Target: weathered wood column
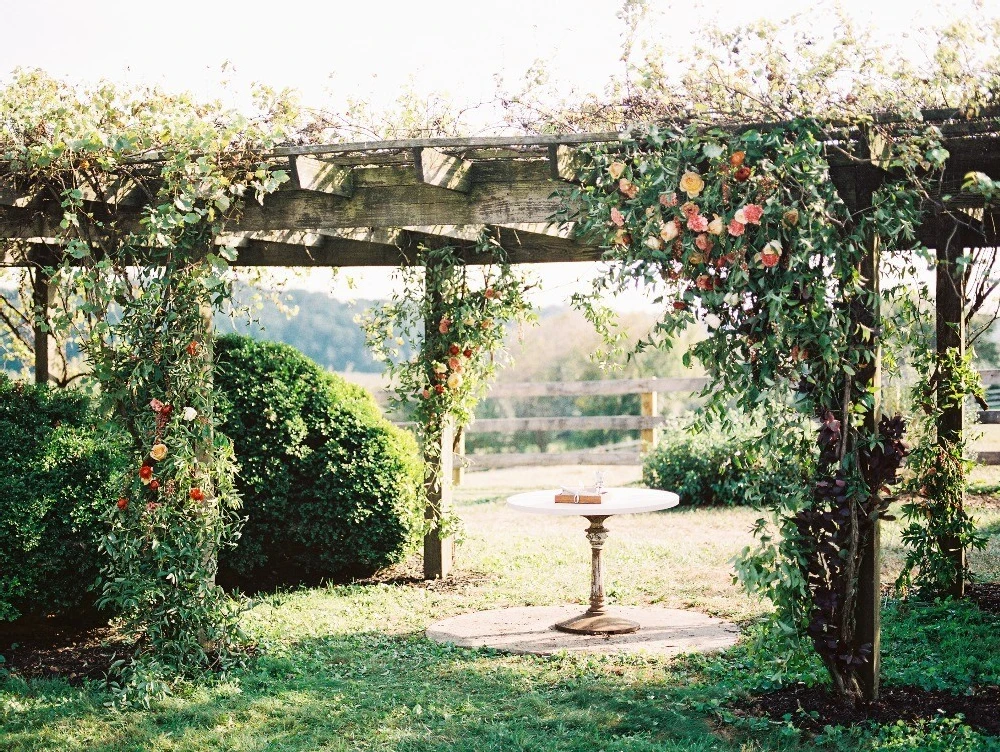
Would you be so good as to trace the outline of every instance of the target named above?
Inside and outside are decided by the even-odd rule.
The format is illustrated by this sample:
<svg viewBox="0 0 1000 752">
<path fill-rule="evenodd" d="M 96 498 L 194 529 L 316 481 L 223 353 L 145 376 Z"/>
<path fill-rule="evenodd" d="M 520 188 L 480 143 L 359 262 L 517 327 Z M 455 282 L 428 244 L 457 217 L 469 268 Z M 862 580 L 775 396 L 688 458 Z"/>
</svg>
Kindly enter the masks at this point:
<svg viewBox="0 0 1000 752">
<path fill-rule="evenodd" d="M 453 561 L 453 539 L 441 535 L 440 522 L 445 512 L 452 504 L 454 429 L 452 422 L 445 416 L 437 416 L 443 423 L 439 425 L 425 427 L 425 438 L 425 444 L 423 451 L 425 463 L 425 486 L 426 496 L 425 519 L 432 529 L 424 535 L 424 579 L 439 579 L 449 576 Z M 447 313 L 444 302 L 440 294 L 441 282 L 454 272 L 453 267 L 426 265 L 425 270 L 425 294 L 430 304 L 428 317 L 425 321 L 425 343 L 438 328 L 441 318 Z M 433 446 L 426 443 L 433 440 Z"/>
<path fill-rule="evenodd" d="M 50 378 L 51 362 L 50 354 L 53 344 L 49 323 L 49 311 L 54 301 L 55 289 L 51 283 L 51 279 L 44 269 L 36 268 L 32 277 L 34 320 L 33 330 L 34 352 L 34 379 L 36 384 L 47 384 Z"/>
<path fill-rule="evenodd" d="M 871 521 L 869 534 L 861 539 L 861 557 L 859 565 L 855 617 L 855 638 L 858 645 L 871 644 L 870 659 L 857 671 L 863 697 L 868 700 L 876 700 L 879 694 L 881 654 L 880 624 L 881 620 L 881 559 L 880 520 L 878 515 Z M 873 332 L 873 359 L 858 373 L 858 388 L 866 388 L 871 396 L 871 404 L 865 416 L 865 433 L 877 437 L 881 410 L 881 374 L 879 248 L 877 238 L 872 238 L 860 270 L 871 298 L 861 308 L 861 317 L 857 323 L 871 328 Z M 868 507 L 876 510 L 880 501 L 880 488 L 871 487 Z M 869 205 L 874 187 L 869 187 L 864 197 Z"/>
<path fill-rule="evenodd" d="M 641 406 L 641 415 L 644 417 L 656 417 L 658 414 L 658 393 L 654 391 L 644 392 L 640 394 Z M 652 451 L 658 444 L 660 433 L 660 429 L 655 427 L 641 429 L 641 450 L 643 453 Z"/>
<path fill-rule="evenodd" d="M 853 619 L 854 627 L 853 641 L 857 645 L 871 645 L 870 659 L 858 669 L 857 676 L 863 699 L 873 700 L 878 698 L 880 677 L 881 561 L 880 521 L 877 515 L 870 523 L 867 536 L 862 524 L 859 545 L 860 559 L 858 569 Z M 879 262 L 878 237 L 871 237 L 858 270 L 864 281 L 865 295 L 851 304 L 854 327 L 863 327 L 872 333 L 872 360 L 860 369 L 855 378 L 854 391 L 871 395 L 864 419 L 864 433 L 876 437 L 881 413 L 880 396 L 881 374 Z M 852 212 L 864 211 L 871 207 L 874 194 L 882 183 L 885 174 L 879 167 L 879 156 L 863 145 L 858 156 L 870 159 L 870 164 L 862 164 L 849 171 L 845 170 L 833 177 L 839 195 Z M 878 508 L 880 490 L 870 487 L 870 498 L 865 506 L 873 510 Z"/>
<path fill-rule="evenodd" d="M 960 358 L 965 356 L 966 338 L 964 309 L 966 300 L 965 277 L 958 264 L 958 260 L 964 254 L 958 233 L 953 233 L 953 224 L 943 212 L 934 212 L 936 244 L 936 351 L 938 371 L 937 390 L 937 440 L 941 447 L 952 447 L 963 439 L 964 404 L 949 398 L 948 389 L 941 387 L 953 381 L 954 376 L 947 357 L 949 351 L 955 351 Z M 965 596 L 966 553 L 957 536 L 944 536 L 938 542 L 943 554 L 951 560 L 956 575 L 947 593 L 957 598 Z M 960 511 L 964 507 L 964 488 L 957 499 L 945 499 L 940 501 L 955 503 Z"/>
</svg>

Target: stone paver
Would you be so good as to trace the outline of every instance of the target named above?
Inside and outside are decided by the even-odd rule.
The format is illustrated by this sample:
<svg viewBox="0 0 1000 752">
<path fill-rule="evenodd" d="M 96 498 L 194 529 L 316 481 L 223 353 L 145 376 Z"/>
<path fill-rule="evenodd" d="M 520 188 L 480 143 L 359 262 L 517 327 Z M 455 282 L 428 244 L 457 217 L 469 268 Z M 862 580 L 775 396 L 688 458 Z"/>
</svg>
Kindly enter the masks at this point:
<svg viewBox="0 0 1000 752">
<path fill-rule="evenodd" d="M 583 612 L 586 608 L 579 606 L 551 606 L 547 607 L 521 607 L 471 613 L 449 618 L 430 626 L 426 636 L 433 641 L 467 647 L 489 647 L 512 653 L 547 655 L 559 652 L 618 653 L 638 652 L 663 655 L 722 650 L 735 644 L 738 638 L 738 629 L 734 624 L 693 611 L 648 607 L 615 607 L 608 611 L 641 624 L 640 631 L 631 634 L 590 636 L 565 633 L 553 629 L 552 625 Z"/>
</svg>

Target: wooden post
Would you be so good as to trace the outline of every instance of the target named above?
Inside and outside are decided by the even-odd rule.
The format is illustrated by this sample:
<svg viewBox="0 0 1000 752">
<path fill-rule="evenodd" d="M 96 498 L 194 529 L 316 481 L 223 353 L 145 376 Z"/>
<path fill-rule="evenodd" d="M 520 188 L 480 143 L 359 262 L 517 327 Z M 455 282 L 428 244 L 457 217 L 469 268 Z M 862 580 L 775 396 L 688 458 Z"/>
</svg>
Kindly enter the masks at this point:
<svg viewBox="0 0 1000 752">
<path fill-rule="evenodd" d="M 658 394 L 654 391 L 641 393 L 641 415 L 644 417 L 655 417 L 658 413 Z M 642 452 L 649 452 L 656 448 L 659 440 L 660 429 L 656 427 L 646 428 L 641 430 L 641 448 Z"/>
<path fill-rule="evenodd" d="M 36 384 L 47 384 L 50 379 L 50 352 L 53 345 L 53 339 L 48 325 L 49 315 L 49 310 L 54 301 L 55 290 L 51 284 L 49 275 L 41 268 L 37 268 L 33 277 L 33 290 L 34 324 L 33 328 L 34 350 L 34 378 Z"/>
<path fill-rule="evenodd" d="M 856 674 L 863 700 L 871 701 L 878 698 L 880 681 L 881 561 L 880 521 L 877 516 L 871 521 L 869 533 L 859 539 L 859 562 L 853 618 L 854 628 L 853 642 L 857 645 L 871 645 L 870 659 L 859 667 Z M 879 265 L 878 238 L 873 236 L 857 271 L 865 281 L 865 296 L 852 302 L 853 325 L 867 328 L 873 339 L 872 360 L 859 370 L 855 378 L 855 392 L 871 393 L 871 403 L 864 417 L 864 433 L 876 437 L 881 414 L 880 397 L 881 371 Z M 840 196 L 850 210 L 856 212 L 870 209 L 874 195 L 886 175 L 880 167 L 884 144 L 877 144 L 874 148 L 862 144 L 858 157 L 869 157 L 870 163 L 831 175 Z M 871 488 L 867 508 L 877 509 L 879 489 Z"/>
<path fill-rule="evenodd" d="M 855 616 L 855 637 L 858 644 L 871 644 L 871 659 L 857 671 L 864 700 L 878 699 L 880 682 L 881 560 L 880 521 L 878 515 L 871 523 L 870 533 L 861 542 L 861 558 L 858 571 L 857 600 Z M 867 387 L 872 395 L 872 405 L 865 417 L 865 431 L 871 435 L 877 434 L 881 411 L 881 345 L 876 333 L 874 343 L 873 360 L 859 374 L 859 387 Z M 861 272 L 871 293 L 871 306 L 865 306 L 865 321 L 861 322 L 877 333 L 880 320 L 879 249 L 875 238 L 861 264 Z M 878 488 L 870 488 L 870 508 L 877 508 L 880 492 Z"/>
<path fill-rule="evenodd" d="M 452 506 L 452 490 L 451 486 L 453 467 L 452 459 L 454 436 L 453 429 L 449 421 L 444 428 L 441 438 L 441 445 L 432 451 L 425 450 L 425 460 L 430 464 L 439 463 L 436 473 L 432 466 L 428 470 L 426 481 L 427 504 L 425 508 L 425 520 L 438 524 L 443 513 Z M 423 544 L 424 558 L 424 579 L 443 579 L 450 574 L 453 563 L 453 538 L 441 536 L 439 527 L 435 527 L 425 535 Z"/>
<path fill-rule="evenodd" d="M 453 486 L 460 487 L 464 479 L 465 467 L 466 443 L 466 430 L 461 430 L 458 434 L 454 449 L 452 478 Z"/>
<path fill-rule="evenodd" d="M 439 416 L 444 425 L 426 426 L 426 436 L 439 436 L 434 446 L 424 445 L 426 499 L 425 518 L 432 528 L 424 537 L 424 579 L 442 579 L 450 573 L 453 561 L 453 539 L 441 535 L 440 522 L 444 512 L 451 507 L 453 474 L 454 430 L 452 422 L 445 416 Z M 441 319 L 447 312 L 440 294 L 441 282 L 454 272 L 453 267 L 426 265 L 425 270 L 425 294 L 430 302 L 428 318 L 425 322 L 425 340 L 438 329 Z M 441 359 L 446 360 L 447 356 L 443 354 Z"/>
<path fill-rule="evenodd" d="M 956 240 L 950 243 L 951 223 L 945 214 L 936 211 L 934 217 L 936 224 L 936 349 L 939 371 L 937 395 L 937 436 L 940 446 L 953 446 L 963 439 L 964 403 L 954 404 L 941 385 L 950 383 L 953 377 L 946 356 L 949 351 L 956 351 L 961 358 L 965 355 L 966 336 L 964 319 L 965 291 L 964 275 L 957 263 L 963 252 L 962 244 Z M 965 595 L 966 552 L 957 536 L 944 536 L 939 541 L 942 552 L 952 560 L 955 577 L 947 593 L 959 599 Z M 959 511 L 964 505 L 964 488 L 956 501 Z"/>
</svg>

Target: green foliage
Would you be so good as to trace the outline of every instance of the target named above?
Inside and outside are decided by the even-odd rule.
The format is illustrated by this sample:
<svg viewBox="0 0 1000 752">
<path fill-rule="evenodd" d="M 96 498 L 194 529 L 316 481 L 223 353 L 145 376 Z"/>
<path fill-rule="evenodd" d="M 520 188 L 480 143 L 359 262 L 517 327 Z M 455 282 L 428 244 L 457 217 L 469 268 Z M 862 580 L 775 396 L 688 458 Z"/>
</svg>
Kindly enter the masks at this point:
<svg viewBox="0 0 1000 752">
<path fill-rule="evenodd" d="M 237 483 L 247 518 L 237 549 L 222 554 L 222 564 L 237 573 L 241 582 L 253 586 L 256 575 L 281 581 L 315 580 L 352 573 L 369 572 L 396 562 L 411 552 L 422 528 L 422 467 L 413 437 L 384 420 L 372 396 L 363 389 L 325 371 L 290 346 L 228 335 L 216 341 L 216 385 L 226 397 L 220 406 L 221 430 L 232 439 L 240 467 Z"/>
<path fill-rule="evenodd" d="M 733 505 L 773 506 L 776 499 L 789 490 L 802 486 L 805 476 L 795 460 L 757 452 L 758 437 L 745 430 L 735 435 L 709 429 L 699 432 L 684 430 L 679 426 L 666 426 L 658 446 L 643 461 L 643 483 L 649 487 L 672 491 L 679 494 L 682 506 Z"/>
<path fill-rule="evenodd" d="M 0 526 L 5 532 L 0 538 L 0 623 L 23 616 L 45 616 L 89 605 L 88 593 L 97 578 L 100 563 L 96 544 L 102 532 L 101 514 L 117 497 L 116 474 L 124 470 L 120 437 L 109 437 L 99 429 L 88 397 L 82 393 L 13 382 L 0 373 Z"/>
<path fill-rule="evenodd" d="M 0 92 L 0 151 L 5 155 L 10 184 L 41 202 L 58 217 L 47 232 L 59 260 L 44 271 L 65 303 L 49 318 L 42 309 L 31 313 L 36 326 L 77 335 L 108 412 L 129 437 L 132 468 L 120 485 L 120 500 L 104 510 L 109 531 L 100 544 L 105 557 L 99 605 L 113 608 L 139 647 L 132 661 L 125 665 L 119 700 L 143 702 L 167 690 L 178 675 L 227 666 L 239 653 L 234 605 L 214 582 L 218 551 L 233 543 L 238 532 L 231 446 L 215 429 L 207 312 L 222 306 L 231 295 L 233 248 L 215 245 L 226 223 L 240 216 L 245 198 L 263 199 L 288 177 L 262 157 L 291 127 L 294 114 L 285 102 L 263 94 L 257 116 L 249 118 L 220 105 L 149 89 L 120 89 L 106 82 L 92 89 L 67 85 L 37 72 L 23 72 Z M 131 190 L 143 199 L 139 208 L 111 199 L 116 190 Z"/>
<path fill-rule="evenodd" d="M 508 263 L 506 252 L 488 231 L 482 231 L 472 252 L 479 263 L 473 264 L 454 247 L 421 248 L 414 264 L 398 270 L 403 284 L 391 300 L 367 312 L 361 322 L 376 359 L 384 361 L 393 384 L 395 406 L 404 409 L 415 422 L 425 461 L 426 483 L 432 489 L 452 481 L 440 476 L 442 440 L 449 423 L 454 427 L 456 443 L 497 372 L 500 359 L 506 354 L 507 324 L 534 321 L 536 317 L 526 295 L 533 285 L 528 274 Z M 454 534 L 461 522 L 447 510 L 439 510 L 427 521 L 443 535 Z M 413 353 L 412 357 L 401 356 L 406 351 Z"/>
<path fill-rule="evenodd" d="M 765 594 L 777 605 L 776 622 L 795 642 L 807 634 L 830 672 L 838 692 L 846 698 L 860 697 L 858 670 L 868 660 L 872 645 L 855 635 L 856 577 L 865 542 L 872 534 L 872 524 L 886 504 L 881 490 L 897 482 L 896 471 L 905 455 L 902 420 L 865 421 L 875 407 L 864 374 L 877 354 L 875 331 L 881 295 L 867 285 L 861 264 L 876 240 L 884 255 L 910 249 L 920 217 L 917 190 L 910 181 L 887 182 L 872 192 L 870 206 L 845 207 L 831 179 L 823 142 L 846 134 L 833 125 L 800 118 L 766 129 L 723 130 L 697 121 L 683 130 L 653 126 L 618 145 L 591 148 L 589 164 L 580 171 L 583 184 L 562 190 L 567 204 L 583 204 L 578 215 L 567 207 L 558 217 L 578 219 L 578 231 L 604 246 L 611 269 L 578 304 L 613 345 L 621 340 L 598 303 L 603 294 L 625 292 L 638 283 L 664 306 L 660 320 L 640 346 L 666 345 L 695 321 L 705 324 L 709 335 L 684 353 L 685 362 L 700 361 L 713 381 L 702 419 L 732 431 L 735 413 L 756 414 L 761 424 L 760 456 L 788 457 L 813 477 L 763 501 L 765 513 L 755 530 L 761 545 L 745 551 L 736 567 L 748 590 Z M 944 158 L 936 131 L 917 127 L 877 133 L 887 139 L 886 159 L 913 178 L 914 164 L 939 167 Z M 821 421 L 816 443 L 804 439 L 809 419 Z"/>
</svg>

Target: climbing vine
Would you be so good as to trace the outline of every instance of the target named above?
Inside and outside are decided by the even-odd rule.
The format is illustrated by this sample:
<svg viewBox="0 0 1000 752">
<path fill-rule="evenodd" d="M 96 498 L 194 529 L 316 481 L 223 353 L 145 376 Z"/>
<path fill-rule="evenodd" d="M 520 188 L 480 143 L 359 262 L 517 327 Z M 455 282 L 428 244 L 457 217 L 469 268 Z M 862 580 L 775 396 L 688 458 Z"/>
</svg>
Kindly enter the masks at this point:
<svg viewBox="0 0 1000 752">
<path fill-rule="evenodd" d="M 745 550 L 736 563 L 738 577 L 748 590 L 769 596 L 777 606 L 776 619 L 785 634 L 808 638 L 828 669 L 837 692 L 853 701 L 862 695 L 860 669 L 870 660 L 872 645 L 859 637 L 856 615 L 865 549 L 908 449 L 903 440 L 905 424 L 901 417 L 870 420 L 875 407 L 872 384 L 879 348 L 877 313 L 880 303 L 872 247 L 889 254 L 911 247 L 920 218 L 918 195 L 903 182 L 878 183 L 868 160 L 842 150 L 841 159 L 857 166 L 850 190 L 863 197 L 853 209 L 843 203 L 829 173 L 830 128 L 809 120 L 798 120 L 766 130 L 729 131 L 695 125 L 683 131 L 653 127 L 628 142 L 592 150 L 578 186 L 566 190 L 564 219 L 577 218 L 580 233 L 597 239 L 607 248 L 608 274 L 597 280 L 593 297 L 623 291 L 641 282 L 665 311 L 644 345 L 664 345 L 695 321 L 704 326 L 708 335 L 683 356 L 700 360 L 713 379 L 700 419 L 732 426 L 734 411 L 759 414 L 757 450 L 788 457 L 802 468 L 803 485 L 763 505 L 766 515 L 757 524 L 758 547 Z M 928 141 L 919 158 L 940 161 L 932 135 L 919 134 Z M 890 145 L 888 159 L 902 159 L 908 142 Z"/>
<path fill-rule="evenodd" d="M 291 112 L 276 101 L 251 120 L 223 108 L 153 91 L 122 91 L 108 85 L 89 92 L 29 72 L 0 94 L 6 184 L 24 197 L 37 222 L 45 226 L 44 240 L 24 244 L 18 249 L 36 262 L 36 272 L 49 278 L 69 305 L 52 313 L 36 312 L 41 322 L 55 329 L 74 329 L 111 420 L 131 438 L 135 464 L 121 480 L 120 498 L 106 512 L 107 532 L 100 547 L 105 556 L 99 602 L 119 615 L 123 632 L 136 642 L 135 655 L 120 662 L 119 700 L 145 702 L 167 690 L 176 677 L 207 668 L 224 669 L 240 654 L 235 602 L 214 584 L 217 552 L 237 538 L 239 500 L 233 488 L 234 463 L 230 441 L 218 433 L 213 408 L 211 314 L 229 299 L 235 249 L 216 243 L 226 224 L 239 216 L 245 200 L 261 200 L 286 178 L 261 158 L 280 136 Z"/>
<path fill-rule="evenodd" d="M 390 301 L 367 312 L 361 319 L 366 339 L 376 358 L 384 361 L 392 383 L 394 407 L 412 417 L 427 460 L 428 482 L 435 486 L 449 480 L 438 477 L 442 436 L 449 421 L 454 426 L 456 445 L 464 428 L 473 420 L 475 406 L 485 395 L 507 353 L 509 326 L 533 322 L 536 317 L 527 294 L 534 284 L 529 275 L 508 262 L 506 253 L 488 231 L 480 235 L 472 251 L 464 254 L 455 246 L 422 247 L 413 264 L 399 269 L 399 290 Z M 443 512 L 438 518 L 443 533 L 458 522 Z"/>
</svg>

